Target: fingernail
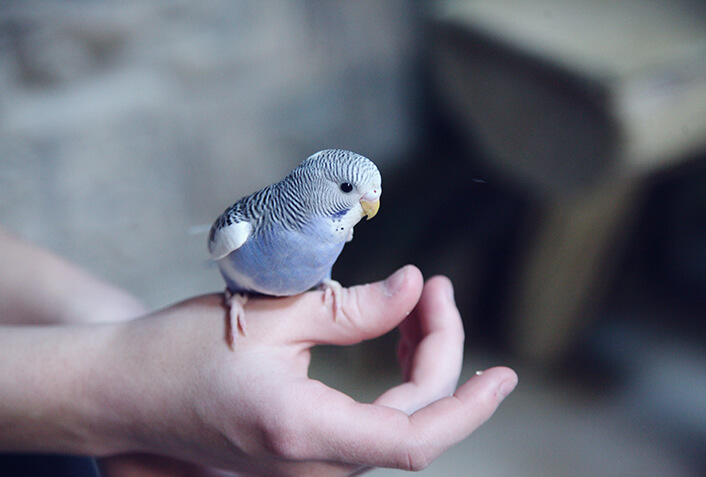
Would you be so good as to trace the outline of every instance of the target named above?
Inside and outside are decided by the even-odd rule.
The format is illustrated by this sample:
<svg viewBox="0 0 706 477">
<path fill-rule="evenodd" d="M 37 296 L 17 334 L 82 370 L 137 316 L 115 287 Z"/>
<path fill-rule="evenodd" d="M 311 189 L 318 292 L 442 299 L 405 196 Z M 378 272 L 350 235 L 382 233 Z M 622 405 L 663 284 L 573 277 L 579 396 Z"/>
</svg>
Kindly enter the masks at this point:
<svg viewBox="0 0 706 477">
<path fill-rule="evenodd" d="M 480 376 L 485 372 L 482 370 L 477 370 L 475 373 L 476 376 Z"/>
<path fill-rule="evenodd" d="M 385 288 L 385 292 L 387 296 L 392 296 L 396 294 L 401 288 L 405 278 L 406 273 L 406 269 L 402 268 L 393 274 L 385 280 L 384 284 Z"/>
<path fill-rule="evenodd" d="M 448 286 L 447 291 L 450 299 L 452 303 L 455 303 L 455 295 L 453 283 L 449 280 L 448 282 Z"/>
<path fill-rule="evenodd" d="M 496 394 L 498 397 L 500 403 L 516 388 L 517 382 L 513 380 L 505 380 L 500 386 Z"/>
</svg>

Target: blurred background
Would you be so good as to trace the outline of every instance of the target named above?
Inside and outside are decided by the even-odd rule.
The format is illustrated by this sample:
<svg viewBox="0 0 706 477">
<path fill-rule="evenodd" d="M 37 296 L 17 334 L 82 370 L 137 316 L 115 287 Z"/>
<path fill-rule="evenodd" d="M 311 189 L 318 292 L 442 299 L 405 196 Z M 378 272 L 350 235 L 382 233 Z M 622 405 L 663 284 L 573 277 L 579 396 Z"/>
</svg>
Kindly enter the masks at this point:
<svg viewBox="0 0 706 477">
<path fill-rule="evenodd" d="M 700 476 L 706 468 L 706 186 L 706 4 L 698 0 L 587 2 L 564 0 L 297 2 L 127 0 L 119 1 L 22 1 L 0 2 L 0 224 L 23 237 L 63 255 L 128 290 L 154 308 L 223 287 L 218 270 L 208 263 L 204 229 L 233 201 L 279 179 L 310 154 L 328 147 L 347 148 L 370 157 L 380 167 L 385 185 L 381 211 L 374 221 L 360 224 L 333 271 L 344 286 L 382 278 L 403 264 L 414 263 L 429 277 L 440 272 L 453 278 L 468 337 L 464 378 L 487 366 L 504 363 L 517 369 L 521 384 L 486 425 L 419 474 L 426 476 Z M 346 349 L 324 348 L 316 354 L 311 375 L 367 401 L 399 379 L 394 366 L 394 335 Z M 37 475 L 78 475 L 54 462 Z M 369 475 L 402 475 L 399 471 L 377 470 Z"/>
</svg>

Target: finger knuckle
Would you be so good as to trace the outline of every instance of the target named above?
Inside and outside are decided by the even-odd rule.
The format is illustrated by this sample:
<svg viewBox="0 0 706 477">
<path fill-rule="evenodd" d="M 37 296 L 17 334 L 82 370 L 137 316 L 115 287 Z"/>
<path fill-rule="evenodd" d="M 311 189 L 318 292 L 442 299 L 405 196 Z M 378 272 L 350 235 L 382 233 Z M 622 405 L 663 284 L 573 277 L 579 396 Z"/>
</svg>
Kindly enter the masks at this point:
<svg viewBox="0 0 706 477">
<path fill-rule="evenodd" d="M 345 322 L 350 326 L 357 328 L 361 326 L 360 320 L 362 308 L 362 302 L 361 304 L 359 293 L 353 293 L 348 289 L 344 289 L 342 293 L 343 300 L 342 298 L 343 305 L 341 309 L 341 313 Z"/>
<path fill-rule="evenodd" d="M 426 468 L 432 461 L 431 453 L 428 446 L 421 442 L 417 442 L 407 445 L 402 451 L 399 462 L 399 468 L 409 471 L 420 471 Z"/>
<path fill-rule="evenodd" d="M 397 460 L 399 468 L 409 471 L 419 471 L 425 469 L 434 459 L 438 454 L 438 447 L 418 428 L 413 425 L 408 430 L 407 437 L 398 448 Z"/>
<path fill-rule="evenodd" d="M 284 418 L 280 418 L 276 422 L 269 425 L 263 433 L 263 444 L 268 453 L 278 458 L 290 460 L 298 460 L 304 457 L 303 452 L 301 433 L 297 428 L 292 419 Z"/>
</svg>

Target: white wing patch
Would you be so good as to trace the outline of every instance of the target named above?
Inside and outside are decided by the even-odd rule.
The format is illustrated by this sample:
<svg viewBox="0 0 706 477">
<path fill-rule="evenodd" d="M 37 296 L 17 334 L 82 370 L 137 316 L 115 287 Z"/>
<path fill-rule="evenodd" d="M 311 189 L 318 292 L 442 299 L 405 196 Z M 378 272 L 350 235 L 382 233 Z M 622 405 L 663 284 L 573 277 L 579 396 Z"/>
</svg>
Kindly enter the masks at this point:
<svg viewBox="0 0 706 477">
<path fill-rule="evenodd" d="M 215 261 L 220 260 L 239 248 L 247 241 L 252 232 L 252 226 L 250 222 L 244 221 L 242 222 L 237 222 L 222 228 L 215 231 L 212 241 L 209 242 L 209 248 L 211 259 Z"/>
</svg>

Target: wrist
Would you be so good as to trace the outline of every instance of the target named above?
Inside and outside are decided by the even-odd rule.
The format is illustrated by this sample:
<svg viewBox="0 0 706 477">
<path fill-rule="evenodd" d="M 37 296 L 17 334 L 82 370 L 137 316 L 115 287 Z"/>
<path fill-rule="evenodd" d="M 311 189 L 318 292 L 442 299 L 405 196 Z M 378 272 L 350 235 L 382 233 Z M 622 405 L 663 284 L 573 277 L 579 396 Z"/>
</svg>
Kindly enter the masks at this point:
<svg viewBox="0 0 706 477">
<path fill-rule="evenodd" d="M 96 421 L 101 427 L 93 430 L 97 436 L 107 436 L 104 447 L 95 449 L 93 455 L 104 456 L 126 453 L 146 453 L 187 457 L 184 453 L 195 436 L 203 434 L 200 422 L 194 411 L 195 395 L 201 391 L 193 386 L 200 378 L 188 375 L 199 369 L 193 350 L 198 353 L 199 333 L 209 326 L 207 317 L 182 317 L 170 315 L 168 309 L 164 317 L 164 311 L 136 320 L 106 326 L 108 333 L 95 365 L 86 378 L 89 400 L 95 408 Z"/>
<path fill-rule="evenodd" d="M 33 326 L 29 327 L 5 327 L 0 334 L 0 349 L 4 369 L 0 376 L 0 428 L 4 429 L 0 436 L 0 448 L 11 451 L 66 453 L 88 455 L 102 454 L 120 446 L 119 435 L 110 435 L 110 420 L 103 405 L 94 399 L 91 382 L 94 375 L 100 372 L 102 349 L 111 334 L 110 326 Z"/>
</svg>

